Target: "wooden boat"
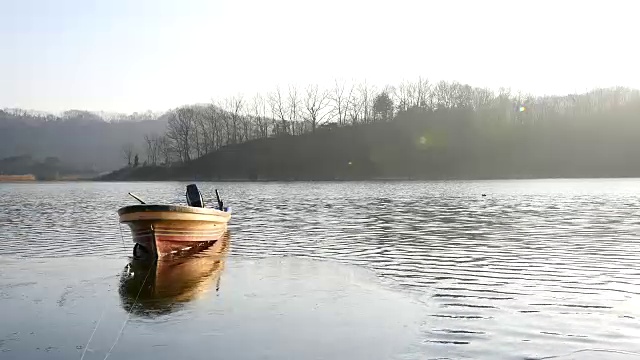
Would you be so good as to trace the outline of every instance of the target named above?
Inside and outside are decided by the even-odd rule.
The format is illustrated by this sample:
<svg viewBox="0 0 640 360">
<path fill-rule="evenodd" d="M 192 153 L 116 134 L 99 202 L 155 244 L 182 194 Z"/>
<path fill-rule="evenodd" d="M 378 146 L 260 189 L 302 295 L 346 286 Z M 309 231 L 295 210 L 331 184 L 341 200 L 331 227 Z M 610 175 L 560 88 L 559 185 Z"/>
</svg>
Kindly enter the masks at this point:
<svg viewBox="0 0 640 360">
<path fill-rule="evenodd" d="M 188 251 L 196 251 L 201 248 L 208 246 L 213 242 L 220 239 L 227 232 L 227 225 L 231 217 L 230 208 L 225 208 L 220 200 L 217 192 L 219 209 L 205 208 L 200 194 L 194 184 L 187 186 L 187 198 L 188 206 L 176 205 L 154 205 L 146 204 L 136 196 L 131 194 L 142 203 L 138 205 L 126 206 L 118 210 L 120 223 L 126 223 L 130 228 L 134 244 L 134 257 L 147 256 L 162 257 Z"/>
<path fill-rule="evenodd" d="M 208 292 L 215 284 L 215 291 L 219 291 L 221 274 L 224 270 L 225 260 L 229 245 L 229 235 L 225 234 L 222 238 L 215 242 L 209 247 L 197 253 L 184 256 L 155 259 L 134 258 L 125 268 L 121 275 L 119 290 L 122 306 L 128 311 L 133 311 L 138 315 L 151 317 L 176 311 L 184 304 L 197 299 Z"/>
</svg>

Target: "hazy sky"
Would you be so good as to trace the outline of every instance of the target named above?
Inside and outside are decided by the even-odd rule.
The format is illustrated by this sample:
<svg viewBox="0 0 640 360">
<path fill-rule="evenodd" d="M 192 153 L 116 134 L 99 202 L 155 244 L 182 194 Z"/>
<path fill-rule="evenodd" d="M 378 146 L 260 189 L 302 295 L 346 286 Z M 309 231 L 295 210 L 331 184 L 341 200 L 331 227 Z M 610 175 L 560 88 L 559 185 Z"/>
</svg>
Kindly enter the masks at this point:
<svg viewBox="0 0 640 360">
<path fill-rule="evenodd" d="M 639 5 L 634 1 L 540 1 L 440 0 L 436 1 L 260 0 L 215 1 L 211 0 L 103 0 L 0 0 L 0 106 L 59 111 L 69 108 L 126 112 L 151 110 L 160 111 L 186 103 L 203 102 L 239 93 L 249 96 L 289 84 L 332 83 L 334 78 L 363 81 L 381 86 L 423 76 L 433 80 L 455 80 L 477 86 L 497 87 L 506 86 L 535 94 L 560 94 L 616 85 L 640 88 Z"/>
</svg>

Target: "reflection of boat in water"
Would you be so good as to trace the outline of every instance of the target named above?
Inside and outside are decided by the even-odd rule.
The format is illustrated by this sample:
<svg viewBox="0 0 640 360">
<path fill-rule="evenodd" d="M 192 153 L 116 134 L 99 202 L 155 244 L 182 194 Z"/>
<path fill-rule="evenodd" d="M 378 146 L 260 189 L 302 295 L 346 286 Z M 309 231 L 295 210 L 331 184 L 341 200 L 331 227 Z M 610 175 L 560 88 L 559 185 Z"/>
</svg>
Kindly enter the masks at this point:
<svg viewBox="0 0 640 360">
<path fill-rule="evenodd" d="M 175 254 L 184 251 L 193 251 L 209 245 L 213 241 L 219 240 L 227 230 L 227 226 L 231 213 L 228 207 L 224 207 L 216 191 L 218 208 L 205 208 L 201 194 L 194 183 L 187 187 L 187 206 L 177 205 L 150 205 L 131 193 L 141 204 L 124 207 L 118 210 L 120 222 L 129 225 L 133 240 L 136 244 L 134 248 L 134 256 L 141 256 L 149 254 L 155 257 Z"/>
<path fill-rule="evenodd" d="M 169 313 L 178 309 L 185 303 L 194 300 L 211 288 L 212 283 L 216 283 L 216 292 L 219 288 L 219 283 L 229 243 L 229 236 L 227 232 L 222 238 L 209 247 L 199 252 L 188 256 L 154 259 L 134 258 L 125 268 L 121 276 L 119 291 L 123 307 L 127 310 L 139 315 L 152 316 Z"/>
</svg>

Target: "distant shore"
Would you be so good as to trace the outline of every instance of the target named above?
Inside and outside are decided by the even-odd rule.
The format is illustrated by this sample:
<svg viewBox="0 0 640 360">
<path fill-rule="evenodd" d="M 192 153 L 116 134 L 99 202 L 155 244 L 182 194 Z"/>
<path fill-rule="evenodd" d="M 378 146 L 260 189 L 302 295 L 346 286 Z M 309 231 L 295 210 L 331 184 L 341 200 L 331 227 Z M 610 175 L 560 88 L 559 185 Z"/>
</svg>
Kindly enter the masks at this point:
<svg viewBox="0 0 640 360">
<path fill-rule="evenodd" d="M 0 182 L 25 182 L 36 181 L 36 177 L 34 175 L 30 174 L 27 174 L 23 175 L 0 175 Z"/>
<path fill-rule="evenodd" d="M 21 175 L 0 175 L 0 182 L 54 182 L 77 181 L 92 181 L 97 178 L 92 175 L 69 175 L 61 176 L 54 178 L 46 178 L 40 179 L 32 174 L 25 174 Z"/>
<path fill-rule="evenodd" d="M 117 182 L 158 182 L 165 181 L 194 182 L 248 182 L 259 183 L 282 182 L 356 182 L 360 181 L 379 182 L 408 182 L 431 181 L 480 181 L 503 180 L 520 180 L 591 179 L 640 178 L 640 173 L 636 172 L 603 174 L 596 174 L 585 172 L 557 174 L 495 174 L 495 176 L 445 176 L 432 174 L 432 176 L 398 177 L 361 176 L 353 177 L 340 177 L 322 176 L 318 177 L 300 176 L 264 177 L 247 176 L 243 177 L 208 176 L 184 173 L 175 168 L 153 167 L 145 167 L 131 168 L 127 167 L 92 179 L 92 181 Z"/>
<path fill-rule="evenodd" d="M 489 177 L 475 178 L 469 177 L 447 178 L 370 178 L 348 179 L 312 179 L 308 178 L 302 179 L 283 178 L 265 179 L 248 179 L 250 178 L 228 179 L 188 178 L 184 177 L 155 179 L 105 179 L 100 177 L 90 178 L 42 179 L 41 180 L 19 175 L 17 176 L 0 176 L 0 183 L 45 183 L 68 182 L 179 182 L 208 182 L 231 183 L 294 183 L 315 182 L 319 183 L 366 182 L 412 182 L 467 181 L 488 181 L 533 180 L 574 180 L 583 179 L 587 180 L 592 179 L 640 179 L 640 175 L 616 176 L 561 176 L 497 177 L 487 178 Z"/>
</svg>

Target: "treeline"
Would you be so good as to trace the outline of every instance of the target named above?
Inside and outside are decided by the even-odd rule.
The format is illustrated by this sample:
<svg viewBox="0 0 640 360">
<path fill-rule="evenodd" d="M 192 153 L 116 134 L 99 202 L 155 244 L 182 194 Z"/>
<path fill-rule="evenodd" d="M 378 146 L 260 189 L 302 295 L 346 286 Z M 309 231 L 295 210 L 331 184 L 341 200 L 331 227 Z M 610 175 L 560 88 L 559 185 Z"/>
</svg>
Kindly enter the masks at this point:
<svg viewBox="0 0 640 360">
<path fill-rule="evenodd" d="M 0 125 L 6 126 L 13 124 L 20 124 L 39 125 L 49 122 L 59 122 L 83 124 L 98 122 L 113 122 L 132 121 L 136 122 L 157 119 L 161 114 L 156 113 L 149 111 L 142 113 L 135 112 L 131 114 L 120 113 L 94 112 L 82 110 L 67 110 L 58 115 L 46 112 L 29 110 L 18 108 L 5 108 L 0 110 Z"/>
<path fill-rule="evenodd" d="M 250 98 L 236 96 L 208 104 L 188 105 L 167 112 L 167 128 L 163 134 L 155 133 L 145 134 L 144 143 L 147 165 L 186 163 L 227 146 L 270 137 L 296 136 L 317 131 L 322 128 L 352 127 L 366 124 L 387 123 L 410 118 L 426 123 L 447 113 L 447 125 L 451 131 L 458 132 L 475 127 L 484 127 L 484 134 L 494 131 L 496 125 L 544 127 L 556 125 L 559 130 L 567 124 L 556 123 L 603 116 L 601 126 L 606 127 L 607 115 L 640 101 L 640 91 L 621 87 L 595 90 L 582 94 L 536 97 L 502 88 L 496 92 L 459 83 L 442 81 L 434 83 L 420 77 L 415 81 L 408 81 L 395 86 L 377 88 L 366 83 L 348 85 L 337 80 L 332 88 L 325 89 L 313 84 L 300 89 L 291 85 L 285 89 L 278 88 L 267 94 L 258 94 Z M 467 118 L 474 119 L 463 127 L 458 126 Z M 487 141 L 499 141 L 482 135 L 477 134 Z M 130 149 L 124 149 L 124 154 L 131 154 Z M 516 135 L 507 135 L 503 128 L 503 137 Z"/>
<path fill-rule="evenodd" d="M 31 155 L 36 162 L 46 163 L 45 159 L 56 157 L 66 166 L 98 173 L 124 167 L 118 178 L 171 179 L 189 177 L 253 179 L 426 178 L 552 177 L 559 176 L 640 176 L 640 91 L 621 87 L 595 90 L 581 94 L 536 97 L 503 89 L 494 91 L 453 82 L 432 82 L 420 79 L 378 88 L 365 83 L 353 84 L 337 81 L 329 89 L 316 86 L 276 88 L 273 92 L 247 97 L 238 95 L 210 103 L 183 106 L 160 115 L 148 112 L 128 115 L 99 113 L 73 110 L 57 115 L 14 109 L 0 110 L 0 157 Z"/>
</svg>

